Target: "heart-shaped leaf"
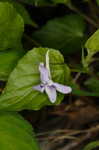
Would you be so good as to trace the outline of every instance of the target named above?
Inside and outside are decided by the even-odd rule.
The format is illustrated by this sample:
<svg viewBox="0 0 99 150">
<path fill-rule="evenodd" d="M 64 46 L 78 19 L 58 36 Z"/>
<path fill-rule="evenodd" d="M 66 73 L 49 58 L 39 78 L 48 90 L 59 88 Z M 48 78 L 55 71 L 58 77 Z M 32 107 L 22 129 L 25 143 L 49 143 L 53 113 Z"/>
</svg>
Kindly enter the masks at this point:
<svg viewBox="0 0 99 150">
<path fill-rule="evenodd" d="M 10 48 L 15 48 L 19 45 L 21 41 L 21 37 L 24 29 L 24 23 L 22 17 L 17 13 L 15 7 L 14 9 L 13 5 L 7 2 L 0 2 L 0 50 L 6 50 Z"/>
<path fill-rule="evenodd" d="M 11 149 L 16 150 L 40 150 L 34 135 L 31 125 L 26 121 L 19 115 L 17 113 L 5 112 L 0 112 L 0 138 L 1 136 L 0 141 L 0 150 L 13 150 Z"/>
<path fill-rule="evenodd" d="M 40 62 L 45 62 L 45 56 L 47 51 L 50 50 L 49 52 L 49 56 L 51 72 L 53 81 L 63 84 L 65 84 L 66 78 L 68 81 L 69 75 L 69 71 L 68 67 L 64 64 L 64 60 L 62 55 L 61 55 L 59 51 L 51 49 L 43 48 L 34 48 L 34 49 L 30 51 L 21 59 L 16 67 L 9 77 L 8 82 L 5 89 L 0 98 L 0 109 L 7 110 L 15 110 L 30 109 L 37 110 L 44 106 L 53 104 L 49 101 L 49 100 L 46 94 L 47 93 L 41 93 L 35 90 L 33 90 L 33 86 L 34 86 L 41 83 L 40 79 L 39 66 Z M 55 104 L 59 104 L 62 100 L 64 96 L 63 95 L 63 94 L 58 93 L 57 100 Z"/>
<path fill-rule="evenodd" d="M 43 28 L 39 30 L 34 33 L 33 34 L 33 38 L 39 43 L 43 46 L 50 47 L 48 48 L 53 48 L 61 50 L 62 52 L 66 54 L 69 53 L 73 53 L 78 50 L 80 49 L 81 51 L 82 40 L 83 42 L 84 36 L 85 24 L 83 18 L 77 15 L 68 15 L 61 18 L 56 19 L 48 21 L 46 25 L 42 27 Z"/>
</svg>

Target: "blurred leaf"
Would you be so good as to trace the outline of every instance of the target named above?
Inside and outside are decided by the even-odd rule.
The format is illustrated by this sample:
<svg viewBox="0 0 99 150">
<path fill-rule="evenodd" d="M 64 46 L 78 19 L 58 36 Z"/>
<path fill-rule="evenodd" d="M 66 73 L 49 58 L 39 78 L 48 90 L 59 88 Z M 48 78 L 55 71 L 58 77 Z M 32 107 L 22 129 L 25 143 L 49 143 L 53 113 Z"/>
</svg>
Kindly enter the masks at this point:
<svg viewBox="0 0 99 150">
<path fill-rule="evenodd" d="M 72 92 L 74 95 L 83 96 L 92 96 L 96 97 L 99 96 L 99 92 L 94 92 L 96 91 L 91 92 L 93 91 L 88 91 L 88 88 L 87 90 L 81 89 L 79 85 L 73 82 L 72 82 L 69 84 L 72 88 Z"/>
<path fill-rule="evenodd" d="M 54 4 L 55 3 L 56 4 L 60 3 L 63 4 L 61 3 L 66 4 L 71 0 L 52 0 Z"/>
<path fill-rule="evenodd" d="M 5 89 L 0 98 L 0 109 L 5 110 L 17 110 L 30 109 L 37 110 L 44 106 L 49 105 L 53 105 L 49 100 L 47 94 L 38 92 L 38 91 L 32 89 L 33 86 L 41 83 L 40 79 L 40 75 L 38 67 L 39 67 L 40 62 L 45 62 L 45 58 L 46 52 L 49 50 L 46 48 L 34 48 L 34 49 L 30 51 L 21 59 L 16 67 L 11 74 L 8 80 L 8 82 Z M 66 79 L 68 80 L 69 71 L 68 67 L 64 64 L 64 60 L 62 55 L 57 50 L 49 49 L 50 50 L 49 55 L 51 72 L 53 80 L 54 81 L 62 84 L 66 84 Z M 55 104 L 59 104 L 63 99 L 64 95 L 60 93 L 58 93 L 57 100 Z"/>
<path fill-rule="evenodd" d="M 99 52 L 99 29 L 93 34 L 92 35 L 87 41 L 85 44 L 86 49 L 87 47 L 88 55 L 89 53 L 96 54 L 94 53 Z"/>
<path fill-rule="evenodd" d="M 42 29 L 33 33 L 33 38 L 39 43 L 43 46 L 50 47 L 48 48 L 53 48 L 61 50 L 64 54 L 71 53 L 73 53 L 79 49 L 81 49 L 83 38 L 84 40 L 84 33 L 86 25 L 85 25 L 84 21 L 80 16 L 76 15 L 67 15 L 67 16 L 49 21 L 47 23 Z"/>
<path fill-rule="evenodd" d="M 83 0 L 83 2 L 87 2 L 91 0 Z"/>
<path fill-rule="evenodd" d="M 93 56 L 95 53 L 99 52 L 99 30 L 98 30 L 90 37 L 89 38 L 86 42 L 85 45 L 86 50 L 87 48 L 87 55 L 85 58 L 83 53 L 83 56 L 82 62 L 84 67 L 85 68 L 87 69 L 85 70 L 89 70 L 89 65 L 94 61 Z"/>
<path fill-rule="evenodd" d="M 0 112 L 0 138 L 1 136 L 0 141 L 0 150 L 13 150 L 11 149 L 16 150 L 40 150 L 37 142 L 35 138 L 35 136 L 32 129 L 31 125 L 26 121 L 19 115 L 17 113 L 5 112 Z"/>
<path fill-rule="evenodd" d="M 90 91 L 91 92 L 98 93 L 99 95 L 99 80 L 95 78 L 90 78 L 84 83 L 86 86 Z"/>
<path fill-rule="evenodd" d="M 92 142 L 91 142 L 86 146 L 85 147 L 83 150 L 93 150 L 98 147 L 99 147 L 99 141 L 94 141 Z"/>
<path fill-rule="evenodd" d="M 7 79 L 9 75 L 16 65 L 18 60 L 24 55 L 24 52 L 20 50 L 8 50 L 10 51 L 6 51 L 0 52 L 0 80 L 7 80 Z"/>
<path fill-rule="evenodd" d="M 63 4 L 61 3 L 66 4 L 71 0 L 20 0 L 24 3 L 25 3 L 37 6 L 43 5 L 44 6 L 45 5 L 56 4 L 60 3 Z"/>
<path fill-rule="evenodd" d="M 96 0 L 96 1 L 99 6 L 99 0 Z"/>
<path fill-rule="evenodd" d="M 26 8 L 21 4 L 12 0 L 0 0 L 0 2 L 10 2 L 8 3 L 13 4 L 14 8 L 16 8 L 17 12 L 22 16 L 25 24 L 27 24 L 31 25 L 35 27 L 37 27 L 37 25 L 31 18 Z"/>
<path fill-rule="evenodd" d="M 25 25 L 26 24 L 27 24 L 31 25 L 35 27 L 37 27 L 37 25 L 31 18 L 28 12 L 25 8 L 24 6 L 19 3 L 15 2 L 13 2 L 13 4 L 19 14 L 23 17 Z"/>
<path fill-rule="evenodd" d="M 34 6 L 45 5 L 50 4 L 52 3 L 48 1 L 50 0 L 21 0 L 22 2 L 30 5 L 36 5 Z"/>
<path fill-rule="evenodd" d="M 22 17 L 19 15 L 11 4 L 7 2 L 0 2 L 0 50 L 6 50 L 11 48 L 15 48 L 20 44 L 23 31 L 24 31 L 24 23 Z"/>
</svg>

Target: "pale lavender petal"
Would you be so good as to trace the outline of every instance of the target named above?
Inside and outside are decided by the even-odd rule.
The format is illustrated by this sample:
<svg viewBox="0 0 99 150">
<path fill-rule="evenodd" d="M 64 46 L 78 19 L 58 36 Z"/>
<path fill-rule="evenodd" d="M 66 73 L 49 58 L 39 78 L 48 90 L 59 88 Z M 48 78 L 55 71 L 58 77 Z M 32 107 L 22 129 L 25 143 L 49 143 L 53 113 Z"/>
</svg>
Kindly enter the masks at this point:
<svg viewBox="0 0 99 150">
<path fill-rule="evenodd" d="M 48 71 L 44 65 L 44 63 L 40 63 L 39 68 L 40 73 L 40 77 L 41 81 L 45 83 L 46 82 L 49 80 L 49 75 Z"/>
<path fill-rule="evenodd" d="M 44 91 L 44 86 L 38 85 L 34 86 L 33 85 L 33 89 L 39 91 L 43 93 Z"/>
<path fill-rule="evenodd" d="M 56 88 L 56 90 L 64 94 L 67 94 L 71 92 L 72 91 L 71 87 L 60 84 L 57 83 L 53 83 L 53 84 Z"/>
<path fill-rule="evenodd" d="M 48 96 L 50 101 L 53 103 L 56 101 L 57 96 L 56 89 L 52 86 L 47 86 L 46 85 L 45 90 Z"/>
</svg>

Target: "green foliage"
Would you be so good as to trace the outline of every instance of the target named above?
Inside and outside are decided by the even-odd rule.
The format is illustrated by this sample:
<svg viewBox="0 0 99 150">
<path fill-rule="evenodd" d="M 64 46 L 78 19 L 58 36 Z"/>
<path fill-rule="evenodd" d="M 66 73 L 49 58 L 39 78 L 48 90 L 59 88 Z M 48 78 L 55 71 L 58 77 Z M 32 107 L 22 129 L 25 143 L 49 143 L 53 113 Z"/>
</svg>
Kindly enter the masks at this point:
<svg viewBox="0 0 99 150">
<path fill-rule="evenodd" d="M 19 45 L 20 45 L 22 34 L 24 30 L 24 23 L 22 17 L 19 15 L 11 4 L 7 2 L 0 2 L 0 50 L 6 50 L 11 48 L 15 48 Z"/>
<path fill-rule="evenodd" d="M 98 89 L 96 89 L 94 90 L 94 87 L 96 87 L 96 86 L 91 85 L 92 86 L 92 88 L 91 87 L 89 87 L 90 85 L 88 86 L 87 83 L 85 82 L 85 85 L 87 90 L 81 89 L 81 87 L 78 84 L 74 83 L 72 80 L 70 85 L 72 87 L 72 92 L 74 95 L 77 95 L 77 96 L 95 96 L 96 97 L 96 96 L 99 96 L 99 92 L 97 92 L 98 91 Z M 90 84 L 92 84 L 90 83 Z"/>
<path fill-rule="evenodd" d="M 35 27 L 37 27 L 37 25 L 31 18 L 27 10 L 27 8 L 26 10 L 23 4 L 22 6 L 22 4 L 12 0 L 0 0 L 0 2 L 8 2 L 13 5 L 16 10 L 21 16 L 23 19 L 25 24 L 27 24 L 31 25 Z"/>
<path fill-rule="evenodd" d="M 98 52 L 99 52 L 99 30 L 97 30 L 87 41 L 85 45 L 85 46 L 87 49 L 88 53 L 93 53 L 94 54 Z"/>
<path fill-rule="evenodd" d="M 0 52 L 0 80 L 7 80 L 9 75 L 16 65 L 18 60 L 24 55 L 24 51 L 20 50 L 22 49 L 18 50 L 12 50 L 14 49 L 8 51 L 4 51 Z"/>
<path fill-rule="evenodd" d="M 17 150 L 39 150 L 38 144 L 36 140 L 35 141 L 35 136 L 32 129 L 31 125 L 26 121 L 18 114 L 17 113 L 5 112 L 0 112 L 0 138 L 1 136 L 0 141 L 0 150 L 12 150 L 10 149 Z"/>
<path fill-rule="evenodd" d="M 15 7 L 17 11 L 23 18 L 25 24 L 27 24 L 31 25 L 35 27 L 37 27 L 37 25 L 31 18 L 28 12 L 22 4 L 16 2 L 12 2 L 13 6 Z"/>
<path fill-rule="evenodd" d="M 96 1 L 99 6 L 99 0 L 96 0 Z"/>
<path fill-rule="evenodd" d="M 50 0 L 21 0 L 22 2 L 30 5 L 34 5 L 36 6 L 43 5 L 47 5 L 52 3 L 48 1 Z"/>
<path fill-rule="evenodd" d="M 99 147 L 99 141 L 94 141 L 90 143 L 86 146 L 85 147 L 83 150 L 93 150 L 98 147 Z"/>
<path fill-rule="evenodd" d="M 97 93 L 99 96 L 99 80 L 94 77 L 93 78 L 89 78 L 85 83 L 85 84 L 88 89 L 89 90 L 94 93 Z"/>
<path fill-rule="evenodd" d="M 20 111 L 25 109 L 32 110 L 38 110 L 45 106 L 54 105 L 50 102 L 46 93 L 42 93 L 37 91 L 32 87 L 41 83 L 40 79 L 40 75 L 39 66 L 40 62 L 45 62 L 45 56 L 47 51 L 49 50 L 49 60 L 52 78 L 53 81 L 65 85 L 70 85 L 72 88 L 72 94 L 79 96 L 99 96 L 99 85 L 98 74 L 93 75 L 92 63 L 95 59 L 96 53 L 99 52 L 99 29 L 86 41 L 85 46 L 84 45 L 85 40 L 89 33 L 93 31 L 98 27 L 97 14 L 97 9 L 96 2 L 93 8 L 92 7 L 93 1 L 83 0 L 78 3 L 81 3 L 81 12 L 80 8 L 76 8 L 76 1 L 64 0 L 0 0 L 0 84 L 5 80 L 5 85 L 4 89 L 0 86 L 2 92 L 0 96 L 0 150 L 39 150 L 38 144 L 36 140 L 30 124 L 22 118 L 19 114 L 15 113 L 11 113 L 11 111 Z M 90 143 L 83 149 L 86 150 L 91 150 L 99 146 L 99 140 L 94 142 Z M 57 93 L 57 100 L 55 104 L 56 105 L 60 104 L 64 97 L 64 95 L 60 93 Z M 82 56 L 82 64 L 80 64 L 80 59 L 79 52 L 81 55 L 82 47 L 85 47 L 87 51 L 86 56 L 83 49 Z M 63 53 L 70 67 L 70 68 L 64 63 L 64 59 L 59 50 Z M 84 6 L 88 4 L 88 9 L 91 13 L 87 16 L 86 12 L 86 8 L 83 8 L 83 2 Z M 82 72 L 86 77 L 85 81 L 83 78 L 83 82 L 77 79 L 82 77 Z M 37 19 L 39 26 L 34 22 L 34 18 Z M 35 48 L 34 47 L 39 45 L 43 47 Z M 99 0 L 96 0 L 98 6 Z M 77 68 L 78 70 L 76 75 L 75 73 Z M 37 14 L 31 14 L 36 12 Z M 38 14 L 41 13 L 40 17 Z M 71 54 L 76 54 L 76 56 Z M 86 75 L 88 75 L 88 79 Z M 26 51 L 25 53 L 24 48 Z"/>
<path fill-rule="evenodd" d="M 61 3 L 66 4 L 71 0 L 21 0 L 22 2 L 30 5 L 34 5 L 37 6 L 42 5 L 40 6 L 44 5 L 43 6 L 45 5 L 49 5 L 58 4 L 60 4 L 58 3 L 63 4 Z"/>
<path fill-rule="evenodd" d="M 84 67 L 88 70 L 89 70 L 89 65 L 93 62 L 94 58 L 93 60 L 93 55 L 97 53 L 98 51 L 99 53 L 99 30 L 98 30 L 86 41 L 85 46 L 86 50 L 87 48 L 87 55 L 84 59 L 84 55 L 83 58 L 82 62 Z"/>
<path fill-rule="evenodd" d="M 61 3 L 66 4 L 71 0 L 51 0 L 54 1 L 52 2 L 56 4 Z"/>
<path fill-rule="evenodd" d="M 11 74 L 8 80 L 8 82 L 5 89 L 0 98 L 0 109 L 3 110 L 15 110 L 30 109 L 37 110 L 44 106 L 49 105 L 51 105 L 51 103 L 45 93 L 41 93 L 37 91 L 32 88 L 35 85 L 40 84 L 40 77 L 38 68 L 40 63 L 41 62 L 45 62 L 45 55 L 48 49 L 47 48 L 34 48 L 34 49 L 30 51 L 20 60 L 18 64 L 15 68 L 13 72 Z M 53 81 L 60 83 L 65 84 L 66 80 L 66 78 L 68 79 L 69 77 L 65 75 L 69 75 L 68 71 L 69 71 L 67 66 L 64 64 L 64 60 L 62 55 L 57 51 L 52 49 L 49 49 L 50 51 L 49 53 L 50 65 Z M 56 104 L 59 104 L 62 100 L 64 96 L 63 95 L 59 93 L 58 95 Z"/>
<path fill-rule="evenodd" d="M 85 25 L 84 21 L 81 16 L 75 15 L 66 15 L 64 17 L 48 21 L 46 25 L 41 28 L 41 30 L 39 30 L 34 33 L 33 34 L 33 38 L 39 43 L 43 46 L 57 49 L 61 50 L 64 54 L 73 53 L 81 48 L 83 42 L 82 42 L 84 38 L 84 33 L 86 25 Z"/>
</svg>

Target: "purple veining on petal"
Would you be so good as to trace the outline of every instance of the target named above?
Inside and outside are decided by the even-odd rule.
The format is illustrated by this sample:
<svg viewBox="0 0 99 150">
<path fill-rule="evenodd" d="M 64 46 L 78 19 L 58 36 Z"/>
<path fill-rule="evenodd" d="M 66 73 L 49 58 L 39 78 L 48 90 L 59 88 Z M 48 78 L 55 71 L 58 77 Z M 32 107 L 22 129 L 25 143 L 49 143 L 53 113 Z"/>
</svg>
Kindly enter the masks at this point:
<svg viewBox="0 0 99 150">
<path fill-rule="evenodd" d="M 72 91 L 71 87 L 67 86 L 57 83 L 53 83 L 53 84 L 56 88 L 56 90 L 64 94 L 67 94 L 71 92 Z"/>
<path fill-rule="evenodd" d="M 44 91 L 44 86 L 40 85 L 35 85 L 37 86 L 33 86 L 33 90 L 34 89 L 43 93 Z"/>
<path fill-rule="evenodd" d="M 48 71 L 44 65 L 44 63 L 40 63 L 39 68 L 40 73 L 40 77 L 41 81 L 45 83 L 46 82 L 49 80 L 49 76 Z"/>
<path fill-rule="evenodd" d="M 45 90 L 49 98 L 49 100 L 53 103 L 56 101 L 57 95 L 55 87 L 51 86 L 47 86 L 46 85 Z"/>
</svg>

